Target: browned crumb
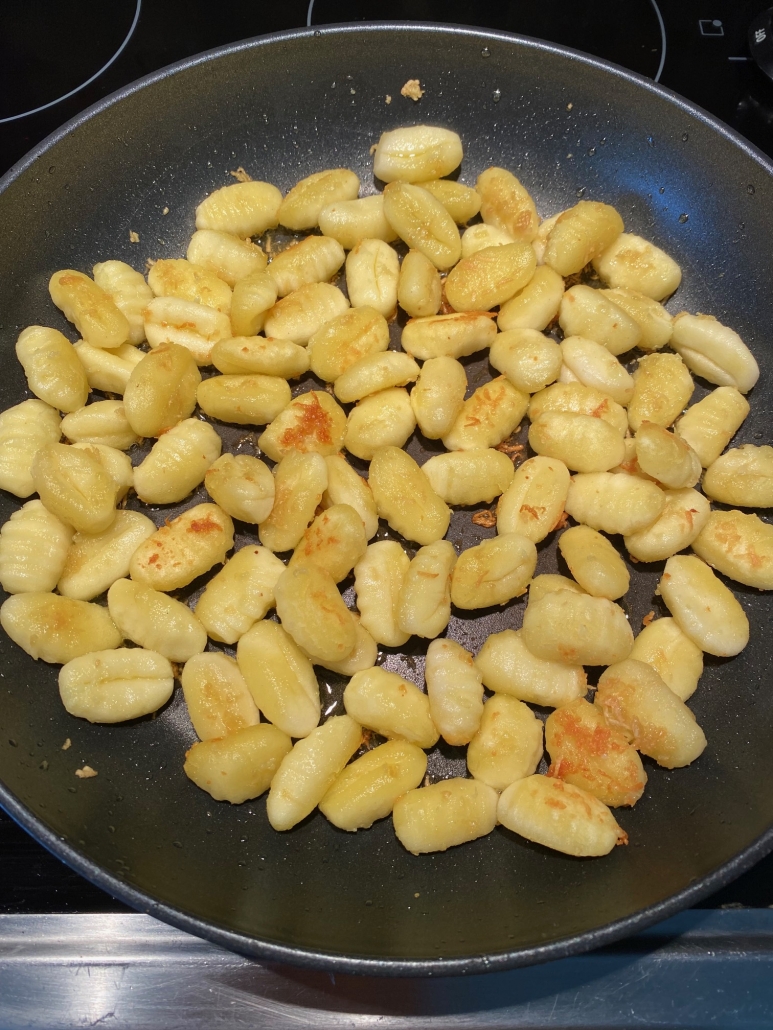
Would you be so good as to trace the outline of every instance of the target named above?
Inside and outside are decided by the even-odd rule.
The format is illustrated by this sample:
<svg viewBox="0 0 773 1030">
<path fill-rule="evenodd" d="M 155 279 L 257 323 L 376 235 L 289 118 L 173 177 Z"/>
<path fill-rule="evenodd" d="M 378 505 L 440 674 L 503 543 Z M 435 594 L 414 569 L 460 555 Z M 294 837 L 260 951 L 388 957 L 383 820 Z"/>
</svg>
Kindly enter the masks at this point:
<svg viewBox="0 0 773 1030">
<path fill-rule="evenodd" d="M 83 768 L 75 770 L 75 776 L 81 779 L 86 779 L 95 777 L 98 775 L 97 771 L 88 765 L 84 765 Z"/>
<path fill-rule="evenodd" d="M 566 107 L 567 111 L 571 111 L 573 108 L 573 103 L 569 102 Z"/>
<path fill-rule="evenodd" d="M 564 529 L 568 524 L 569 516 L 567 512 L 563 511 L 556 522 L 551 531 L 554 531 L 560 529 Z"/>
<path fill-rule="evenodd" d="M 655 618 L 655 614 L 652 609 L 649 613 L 642 618 L 642 625 L 645 627 L 649 626 Z"/>
<path fill-rule="evenodd" d="M 139 234 L 134 231 L 129 231 L 129 239 L 131 243 L 139 243 L 140 239 Z"/>
<path fill-rule="evenodd" d="M 403 86 L 400 91 L 403 96 L 408 97 L 415 102 L 419 100 L 423 96 L 425 91 L 421 87 L 419 79 L 409 79 Z"/>
<path fill-rule="evenodd" d="M 414 898 L 419 898 L 420 896 L 420 892 L 415 892 L 414 894 Z"/>
<path fill-rule="evenodd" d="M 164 207 L 162 211 L 162 215 L 168 215 L 168 214 L 170 210 L 168 206 L 166 207 Z"/>
<path fill-rule="evenodd" d="M 147 258 L 145 263 L 148 270 L 153 267 L 156 263 L 156 259 L 148 258 Z"/>
<path fill-rule="evenodd" d="M 525 449 L 525 445 L 515 442 L 511 437 L 495 446 L 495 449 L 505 454 L 514 462 L 520 459 Z"/>
<path fill-rule="evenodd" d="M 392 99 L 391 95 L 387 94 L 385 97 L 385 103 L 387 104 L 391 104 L 392 100 Z"/>
<path fill-rule="evenodd" d="M 429 773 L 426 773 L 424 779 L 422 786 L 427 787 L 431 785 L 431 783 Z"/>
<path fill-rule="evenodd" d="M 497 518 L 495 512 L 488 510 L 483 510 L 472 515 L 472 522 L 477 525 L 487 528 L 492 528 L 496 526 Z"/>
<path fill-rule="evenodd" d="M 378 143 L 373 143 L 369 149 L 369 154 L 372 155 L 374 154 L 378 146 Z"/>
<path fill-rule="evenodd" d="M 628 556 L 630 561 L 635 564 L 639 564 L 639 559 L 636 558 L 629 554 Z"/>
<path fill-rule="evenodd" d="M 592 281 L 598 281 L 599 277 L 591 263 L 588 263 L 584 268 L 577 272 L 570 275 L 565 278 L 565 287 L 567 291 L 572 287 L 579 284 L 586 284 Z"/>
<path fill-rule="evenodd" d="M 72 745 L 72 742 L 70 738 L 67 738 L 62 746 L 61 750 L 65 751 L 69 749 Z"/>
<path fill-rule="evenodd" d="M 230 171 L 230 175 L 238 181 L 242 183 L 252 181 L 252 178 L 246 170 L 241 165 L 234 171 Z"/>
<path fill-rule="evenodd" d="M 329 382 L 325 384 L 325 389 L 331 396 L 335 396 L 334 386 L 333 384 Z"/>
</svg>

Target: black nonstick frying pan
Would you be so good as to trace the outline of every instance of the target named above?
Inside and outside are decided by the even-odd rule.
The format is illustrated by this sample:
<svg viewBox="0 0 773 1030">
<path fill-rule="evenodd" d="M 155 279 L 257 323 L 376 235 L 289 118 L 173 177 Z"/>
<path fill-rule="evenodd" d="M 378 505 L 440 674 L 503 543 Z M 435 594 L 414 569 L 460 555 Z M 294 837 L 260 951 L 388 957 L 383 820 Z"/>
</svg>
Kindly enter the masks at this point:
<svg viewBox="0 0 773 1030">
<path fill-rule="evenodd" d="M 712 313 L 742 334 L 763 368 L 739 442 L 768 442 L 773 401 L 773 290 L 773 169 L 766 159 L 710 116 L 647 80 L 573 51 L 500 33 L 392 24 L 289 32 L 223 48 L 160 72 L 100 103 L 48 139 L 0 182 L 0 345 L 4 359 L 0 401 L 4 408 L 29 395 L 12 347 L 21 328 L 32 323 L 52 324 L 72 334 L 48 300 L 47 281 L 54 270 L 118 257 L 142 268 L 147 258 L 184 255 L 196 204 L 240 166 L 286 190 L 302 176 L 328 166 L 352 166 L 372 191 L 370 148 L 386 128 L 420 122 L 450 126 L 466 145 L 461 179 L 469 183 L 491 163 L 511 168 L 531 190 L 544 217 L 587 197 L 615 204 L 630 229 L 662 245 L 681 263 L 685 279 L 669 308 Z M 263 799 L 237 807 L 216 803 L 185 779 L 182 756 L 194 738 L 179 692 L 159 716 L 123 726 L 92 726 L 67 716 L 58 699 L 55 668 L 34 662 L 7 640 L 0 641 L 0 803 L 23 827 L 78 872 L 136 908 L 251 956 L 352 972 L 421 975 L 489 971 L 563 956 L 613 941 L 688 906 L 741 873 L 773 847 L 773 695 L 770 688 L 770 595 L 735 586 L 752 624 L 751 644 L 733 661 L 710 659 L 691 704 L 710 744 L 695 765 L 672 773 L 650 765 L 647 793 L 634 810 L 618 812 L 631 843 L 603 859 L 577 860 L 531 844 L 504 830 L 446 853 L 414 858 L 396 842 L 389 819 L 353 836 L 337 831 L 316 813 L 286 835 L 269 829 Z M 489 632 L 521 623 L 523 601 L 472 618 L 455 612 L 448 633 L 475 651 Z M 662 566 L 637 566 L 627 604 L 634 628 L 657 603 L 652 594 Z M 472 525 L 470 509 L 456 513 L 449 538 L 465 546 L 492 532 Z M 433 777 L 463 771 L 463 754 L 441 746 L 429 758 Z M 421 647 L 411 654 L 384 654 L 386 664 L 421 682 Z M 320 669 L 329 711 L 340 699 L 343 682 Z M 223 427 L 227 447 L 251 447 L 250 434 Z M 555 548 L 549 539 L 541 549 L 539 571 L 556 570 Z M 426 91 L 418 103 L 400 95 L 401 86 L 416 77 Z M 467 366 L 472 387 L 491 374 L 480 358 Z M 4 522 L 19 502 L 2 496 L 0 514 Z M 87 781 L 73 775 L 86 762 L 99 773 Z M 428 448 L 413 440 L 410 453 L 427 456 Z M 159 509 L 158 522 L 176 510 Z"/>
</svg>

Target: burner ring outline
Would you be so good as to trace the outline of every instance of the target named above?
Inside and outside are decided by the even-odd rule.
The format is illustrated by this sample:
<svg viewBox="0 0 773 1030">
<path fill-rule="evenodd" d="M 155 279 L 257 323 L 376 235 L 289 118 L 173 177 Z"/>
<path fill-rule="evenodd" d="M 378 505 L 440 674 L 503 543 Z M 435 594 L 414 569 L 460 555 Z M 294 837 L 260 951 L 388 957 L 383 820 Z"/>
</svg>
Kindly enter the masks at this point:
<svg viewBox="0 0 773 1030">
<path fill-rule="evenodd" d="M 654 10 L 658 20 L 661 37 L 661 53 L 659 66 L 656 74 L 653 78 L 653 82 L 659 82 L 664 68 L 666 57 L 666 31 L 662 15 L 656 0 L 649 0 Z M 312 7 L 314 0 L 311 0 Z"/>
<path fill-rule="evenodd" d="M 666 31 L 664 21 L 658 5 L 657 0 L 650 0 L 650 3 L 656 15 L 658 21 L 661 38 L 661 50 L 659 66 L 653 80 L 655 82 L 659 82 L 665 65 L 667 44 L 666 39 Z M 306 26 L 311 28 L 315 0 L 309 0 L 307 11 Z"/>
<path fill-rule="evenodd" d="M 0 119 L 0 126 L 38 113 L 56 105 L 69 98 L 89 85 L 102 75 L 117 59 L 126 47 L 136 28 L 141 10 L 142 0 L 136 0 L 136 10 L 131 25 L 127 34 L 120 46 L 106 63 L 87 80 L 67 93 L 45 104 L 33 109 Z M 314 0 L 310 0 L 312 7 Z"/>
</svg>

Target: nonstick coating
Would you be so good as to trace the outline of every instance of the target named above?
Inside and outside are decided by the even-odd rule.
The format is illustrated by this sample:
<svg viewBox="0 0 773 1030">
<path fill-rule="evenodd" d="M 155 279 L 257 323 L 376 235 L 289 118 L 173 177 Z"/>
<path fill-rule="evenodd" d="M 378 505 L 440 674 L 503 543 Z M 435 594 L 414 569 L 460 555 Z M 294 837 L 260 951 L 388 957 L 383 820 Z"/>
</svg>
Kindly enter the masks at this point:
<svg viewBox="0 0 773 1030">
<path fill-rule="evenodd" d="M 630 229 L 665 247 L 684 268 L 684 282 L 670 308 L 709 312 L 742 333 L 763 369 L 739 442 L 767 442 L 770 438 L 773 213 L 771 166 L 761 155 L 700 110 L 636 75 L 564 49 L 497 33 L 428 26 L 373 25 L 284 33 L 215 51 L 143 80 L 93 108 L 39 147 L 0 183 L 0 345 L 5 358 L 0 397 L 3 408 L 29 395 L 12 347 L 21 327 L 38 322 L 72 332 L 47 299 L 51 272 L 117 257 L 142 268 L 146 258 L 184 255 L 196 204 L 240 166 L 286 190 L 302 176 L 329 166 L 352 166 L 372 191 L 370 148 L 385 129 L 418 121 L 458 130 L 466 147 L 461 179 L 469 184 L 491 163 L 510 168 L 526 183 L 545 217 L 585 197 L 615 204 Z M 639 806 L 618 816 L 631 841 L 604 859 L 582 860 L 547 851 L 500 828 L 485 838 L 441 854 L 414 858 L 396 842 L 389 819 L 355 835 L 338 832 L 317 813 L 287 834 L 274 833 L 267 824 L 264 799 L 237 807 L 216 803 L 185 779 L 182 756 L 194 738 L 179 691 L 159 717 L 121 726 L 93 726 L 67 716 L 58 699 L 55 668 L 34 662 L 4 638 L 0 645 L 0 802 L 30 833 L 79 872 L 134 907 L 250 955 L 338 970 L 392 974 L 479 972 L 553 958 L 608 943 L 684 907 L 738 875 L 773 846 L 773 699 L 769 685 L 771 595 L 735 586 L 753 627 L 750 646 L 734 661 L 711 660 L 691 705 L 710 743 L 694 766 L 669 773 L 648 763 L 649 786 Z M 491 631 L 521 624 L 523 601 L 475 617 L 456 611 L 448 633 L 474 651 Z M 648 610 L 663 611 L 652 593 L 662 566 L 637 566 L 627 604 L 635 631 Z M 464 509 L 455 515 L 450 538 L 465 545 L 494 531 L 478 530 Z M 421 682 L 421 647 L 411 655 L 386 654 L 386 664 Z M 463 771 L 459 753 L 439 747 L 429 760 L 435 775 Z M 417 104 L 399 94 L 407 78 L 419 78 L 426 92 Z M 556 570 L 555 546 L 541 545 L 539 571 Z M 321 670 L 324 689 L 340 704 L 341 681 Z M 250 447 L 252 435 L 223 429 L 230 446 Z M 468 365 L 472 386 L 489 375 L 484 359 Z M 81 781 L 73 774 L 86 761 L 99 774 Z M 0 501 L 3 522 L 19 503 L 6 495 Z M 410 449 L 417 457 L 429 453 L 414 440 Z"/>
</svg>

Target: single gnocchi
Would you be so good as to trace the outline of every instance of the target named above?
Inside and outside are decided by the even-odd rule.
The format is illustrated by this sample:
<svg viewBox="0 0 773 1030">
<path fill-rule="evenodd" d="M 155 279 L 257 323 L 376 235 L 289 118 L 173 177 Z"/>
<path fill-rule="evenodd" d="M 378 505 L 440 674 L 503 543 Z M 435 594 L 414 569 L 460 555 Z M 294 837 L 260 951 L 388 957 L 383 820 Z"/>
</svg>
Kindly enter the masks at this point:
<svg viewBox="0 0 773 1030">
<path fill-rule="evenodd" d="M 424 748 L 431 748 L 437 741 L 440 735 L 431 718 L 428 698 L 416 685 L 391 672 L 379 667 L 354 674 L 344 691 L 344 703 L 347 713 L 358 723 L 388 738 L 401 738 Z"/>
<path fill-rule="evenodd" d="M 65 708 L 70 714 L 94 723 L 117 723 L 146 716 L 158 710 L 170 699 L 175 679 L 170 662 L 160 654 L 140 648 L 119 648 L 114 650 L 98 651 L 72 659 L 64 665 L 59 674 L 59 693 Z"/>
<path fill-rule="evenodd" d="M 395 833 L 401 844 L 414 855 L 446 850 L 485 835 L 492 831 L 497 821 L 497 793 L 493 788 L 477 780 L 457 777 L 442 780 L 434 784 L 409 791 L 396 802 L 392 813 Z"/>
<path fill-rule="evenodd" d="M 446 742 L 455 746 L 468 744 L 478 731 L 484 711 L 482 675 L 475 665 L 471 654 L 454 640 L 436 639 L 431 642 L 427 650 L 425 674 L 431 718 Z"/>
<path fill-rule="evenodd" d="M 586 790 L 557 778 L 536 774 L 516 781 L 503 792 L 498 801 L 497 816 L 501 824 L 527 839 L 563 853 L 579 857 L 593 857 L 607 854 L 617 845 L 626 844 L 628 839 L 607 806 Z"/>
<path fill-rule="evenodd" d="M 267 722 L 244 727 L 220 739 L 203 740 L 194 744 L 185 755 L 184 771 L 188 778 L 216 800 L 239 804 L 259 796 L 267 790 L 282 760 L 293 746 L 289 736 L 277 727 Z"/>
</svg>

